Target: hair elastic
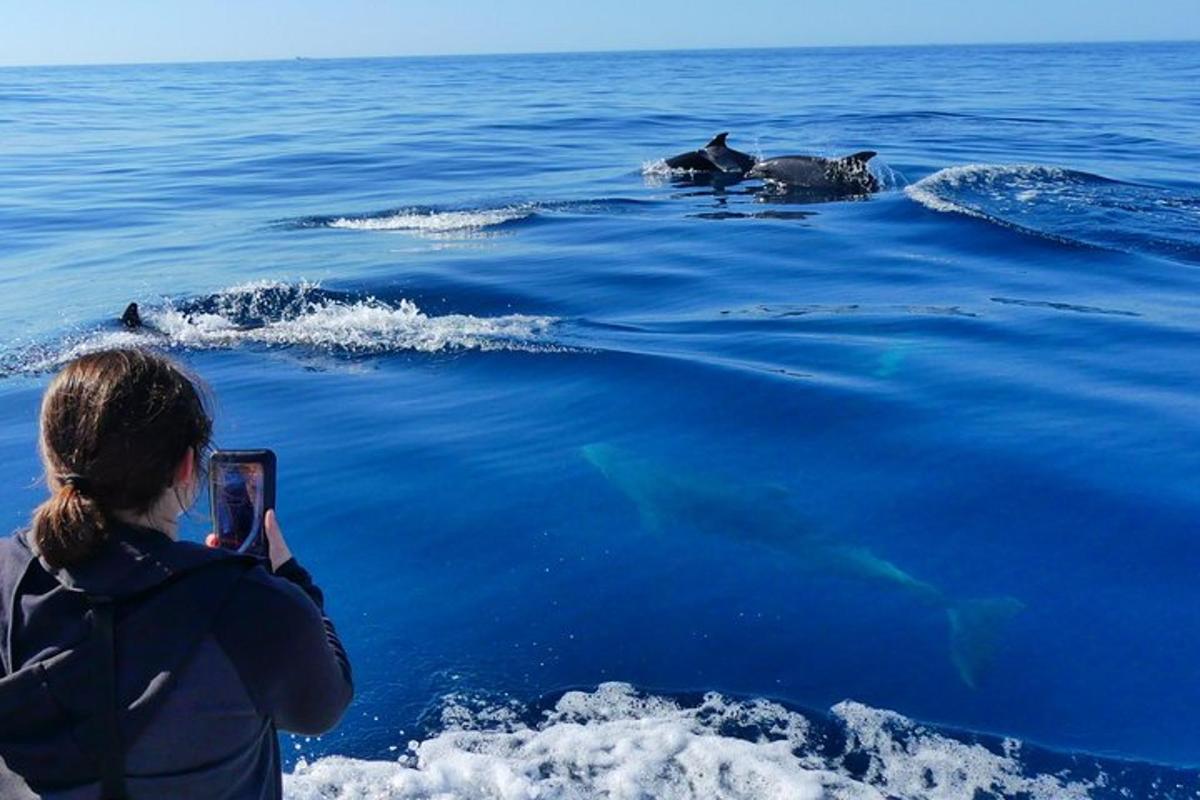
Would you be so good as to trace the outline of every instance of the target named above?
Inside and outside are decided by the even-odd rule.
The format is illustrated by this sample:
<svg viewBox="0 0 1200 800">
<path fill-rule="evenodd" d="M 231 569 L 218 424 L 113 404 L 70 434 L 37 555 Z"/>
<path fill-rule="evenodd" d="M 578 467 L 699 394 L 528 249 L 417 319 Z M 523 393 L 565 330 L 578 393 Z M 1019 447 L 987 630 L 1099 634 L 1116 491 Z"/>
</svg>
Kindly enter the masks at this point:
<svg viewBox="0 0 1200 800">
<path fill-rule="evenodd" d="M 86 477 L 76 473 L 69 473 L 59 476 L 60 483 L 73 488 L 81 494 L 86 493 L 90 490 L 90 482 Z"/>
</svg>

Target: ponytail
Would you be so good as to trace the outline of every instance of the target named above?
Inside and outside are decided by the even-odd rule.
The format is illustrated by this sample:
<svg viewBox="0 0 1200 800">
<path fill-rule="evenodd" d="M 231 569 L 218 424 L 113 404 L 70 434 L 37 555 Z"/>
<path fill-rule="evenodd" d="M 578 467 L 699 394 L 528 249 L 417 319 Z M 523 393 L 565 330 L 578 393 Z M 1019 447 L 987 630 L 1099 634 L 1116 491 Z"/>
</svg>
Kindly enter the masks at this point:
<svg viewBox="0 0 1200 800">
<path fill-rule="evenodd" d="M 174 483 L 176 469 L 189 450 L 199 456 L 209 446 L 212 424 L 198 383 L 167 357 L 139 349 L 115 349 L 85 354 L 67 364 L 49 385 L 43 399 L 40 422 L 40 448 L 50 497 L 33 512 L 31 541 L 44 562 L 58 569 L 87 560 L 105 544 L 120 515 L 146 515 Z"/>
<path fill-rule="evenodd" d="M 59 568 L 80 562 L 92 555 L 107 538 L 108 532 L 105 518 L 94 498 L 84 492 L 84 486 L 71 475 L 61 481 L 56 491 L 34 511 L 32 527 L 33 541 L 40 556 L 50 567 Z"/>
</svg>

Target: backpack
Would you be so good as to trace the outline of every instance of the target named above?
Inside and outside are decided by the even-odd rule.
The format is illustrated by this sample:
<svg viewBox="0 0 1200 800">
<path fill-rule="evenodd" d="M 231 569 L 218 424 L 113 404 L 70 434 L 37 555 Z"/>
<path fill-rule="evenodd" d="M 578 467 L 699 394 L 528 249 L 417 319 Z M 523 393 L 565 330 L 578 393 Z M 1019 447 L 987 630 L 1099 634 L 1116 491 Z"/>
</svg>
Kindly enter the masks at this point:
<svg viewBox="0 0 1200 800">
<path fill-rule="evenodd" d="M 102 800 L 123 800 L 127 797 L 124 773 L 125 743 L 134 741 L 149 723 L 172 682 L 210 631 L 233 585 L 258 561 L 214 553 L 214 557 L 192 564 L 140 594 L 117 598 L 87 594 L 77 589 L 88 610 L 90 635 L 74 646 L 0 677 L 0 790 L 5 798 L 36 798 L 38 793 L 63 790 L 100 782 Z M 138 663 L 118 665 L 114 634 L 118 624 L 129 641 L 151 640 L 150 657 Z M 14 554 L 4 565 L 10 572 L 14 594 L 35 558 L 25 547 L 13 547 Z M 3 654 L 5 673 L 12 669 L 12 629 L 4 631 Z"/>
</svg>

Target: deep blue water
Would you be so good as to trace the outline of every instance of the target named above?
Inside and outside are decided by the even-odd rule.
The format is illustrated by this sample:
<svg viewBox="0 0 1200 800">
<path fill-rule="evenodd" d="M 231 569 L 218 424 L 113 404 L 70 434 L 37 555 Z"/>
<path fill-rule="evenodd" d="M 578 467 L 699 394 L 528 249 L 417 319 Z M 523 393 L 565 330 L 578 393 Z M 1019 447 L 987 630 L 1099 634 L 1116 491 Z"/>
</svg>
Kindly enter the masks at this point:
<svg viewBox="0 0 1200 800">
<path fill-rule="evenodd" d="M 293 549 L 318 577 L 355 664 L 359 697 L 339 731 L 297 751 L 386 758 L 420 731 L 446 693 L 523 698 L 614 679 L 671 693 L 712 690 L 824 709 L 845 698 L 955 728 L 1020 737 L 1048 747 L 1186 765 L 1200 764 L 1200 305 L 1200 44 L 694 52 L 0 69 L 0 510 L 14 528 L 38 501 L 35 410 L 50 367 L 77 348 L 132 340 L 166 345 L 210 382 L 217 399 L 220 446 L 273 446 L 280 459 L 279 514 Z M 653 164 L 728 129 L 732 145 L 760 154 L 876 152 L 885 191 L 858 201 L 786 202 L 745 183 L 720 190 L 672 179 Z M 1014 598 L 1023 609 L 994 630 L 995 657 L 972 689 L 954 667 L 944 610 L 882 578 L 847 578 L 830 553 L 867 552 L 957 601 Z M 626 481 L 670 481 L 674 510 L 642 509 L 580 454 L 587 443 L 612 444 L 631 465 Z M 134 299 L 162 335 L 121 335 L 114 319 Z"/>
</svg>

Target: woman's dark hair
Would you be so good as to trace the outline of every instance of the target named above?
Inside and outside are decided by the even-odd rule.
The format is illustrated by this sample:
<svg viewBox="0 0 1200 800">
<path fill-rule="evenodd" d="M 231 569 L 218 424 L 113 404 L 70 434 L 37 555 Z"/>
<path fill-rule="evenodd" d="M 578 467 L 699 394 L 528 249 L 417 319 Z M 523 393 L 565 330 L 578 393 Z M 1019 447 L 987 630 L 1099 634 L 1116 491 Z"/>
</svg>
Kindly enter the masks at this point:
<svg viewBox="0 0 1200 800">
<path fill-rule="evenodd" d="M 40 420 L 40 448 L 51 497 L 35 509 L 32 526 L 33 541 L 41 557 L 54 568 L 84 561 L 108 538 L 112 513 L 120 511 L 142 514 L 148 512 L 174 481 L 176 469 L 191 447 L 199 460 L 210 444 L 212 425 L 199 385 L 179 366 L 163 355 L 138 349 L 115 349 L 86 354 L 68 363 L 52 381 L 43 398 Z"/>
</svg>

